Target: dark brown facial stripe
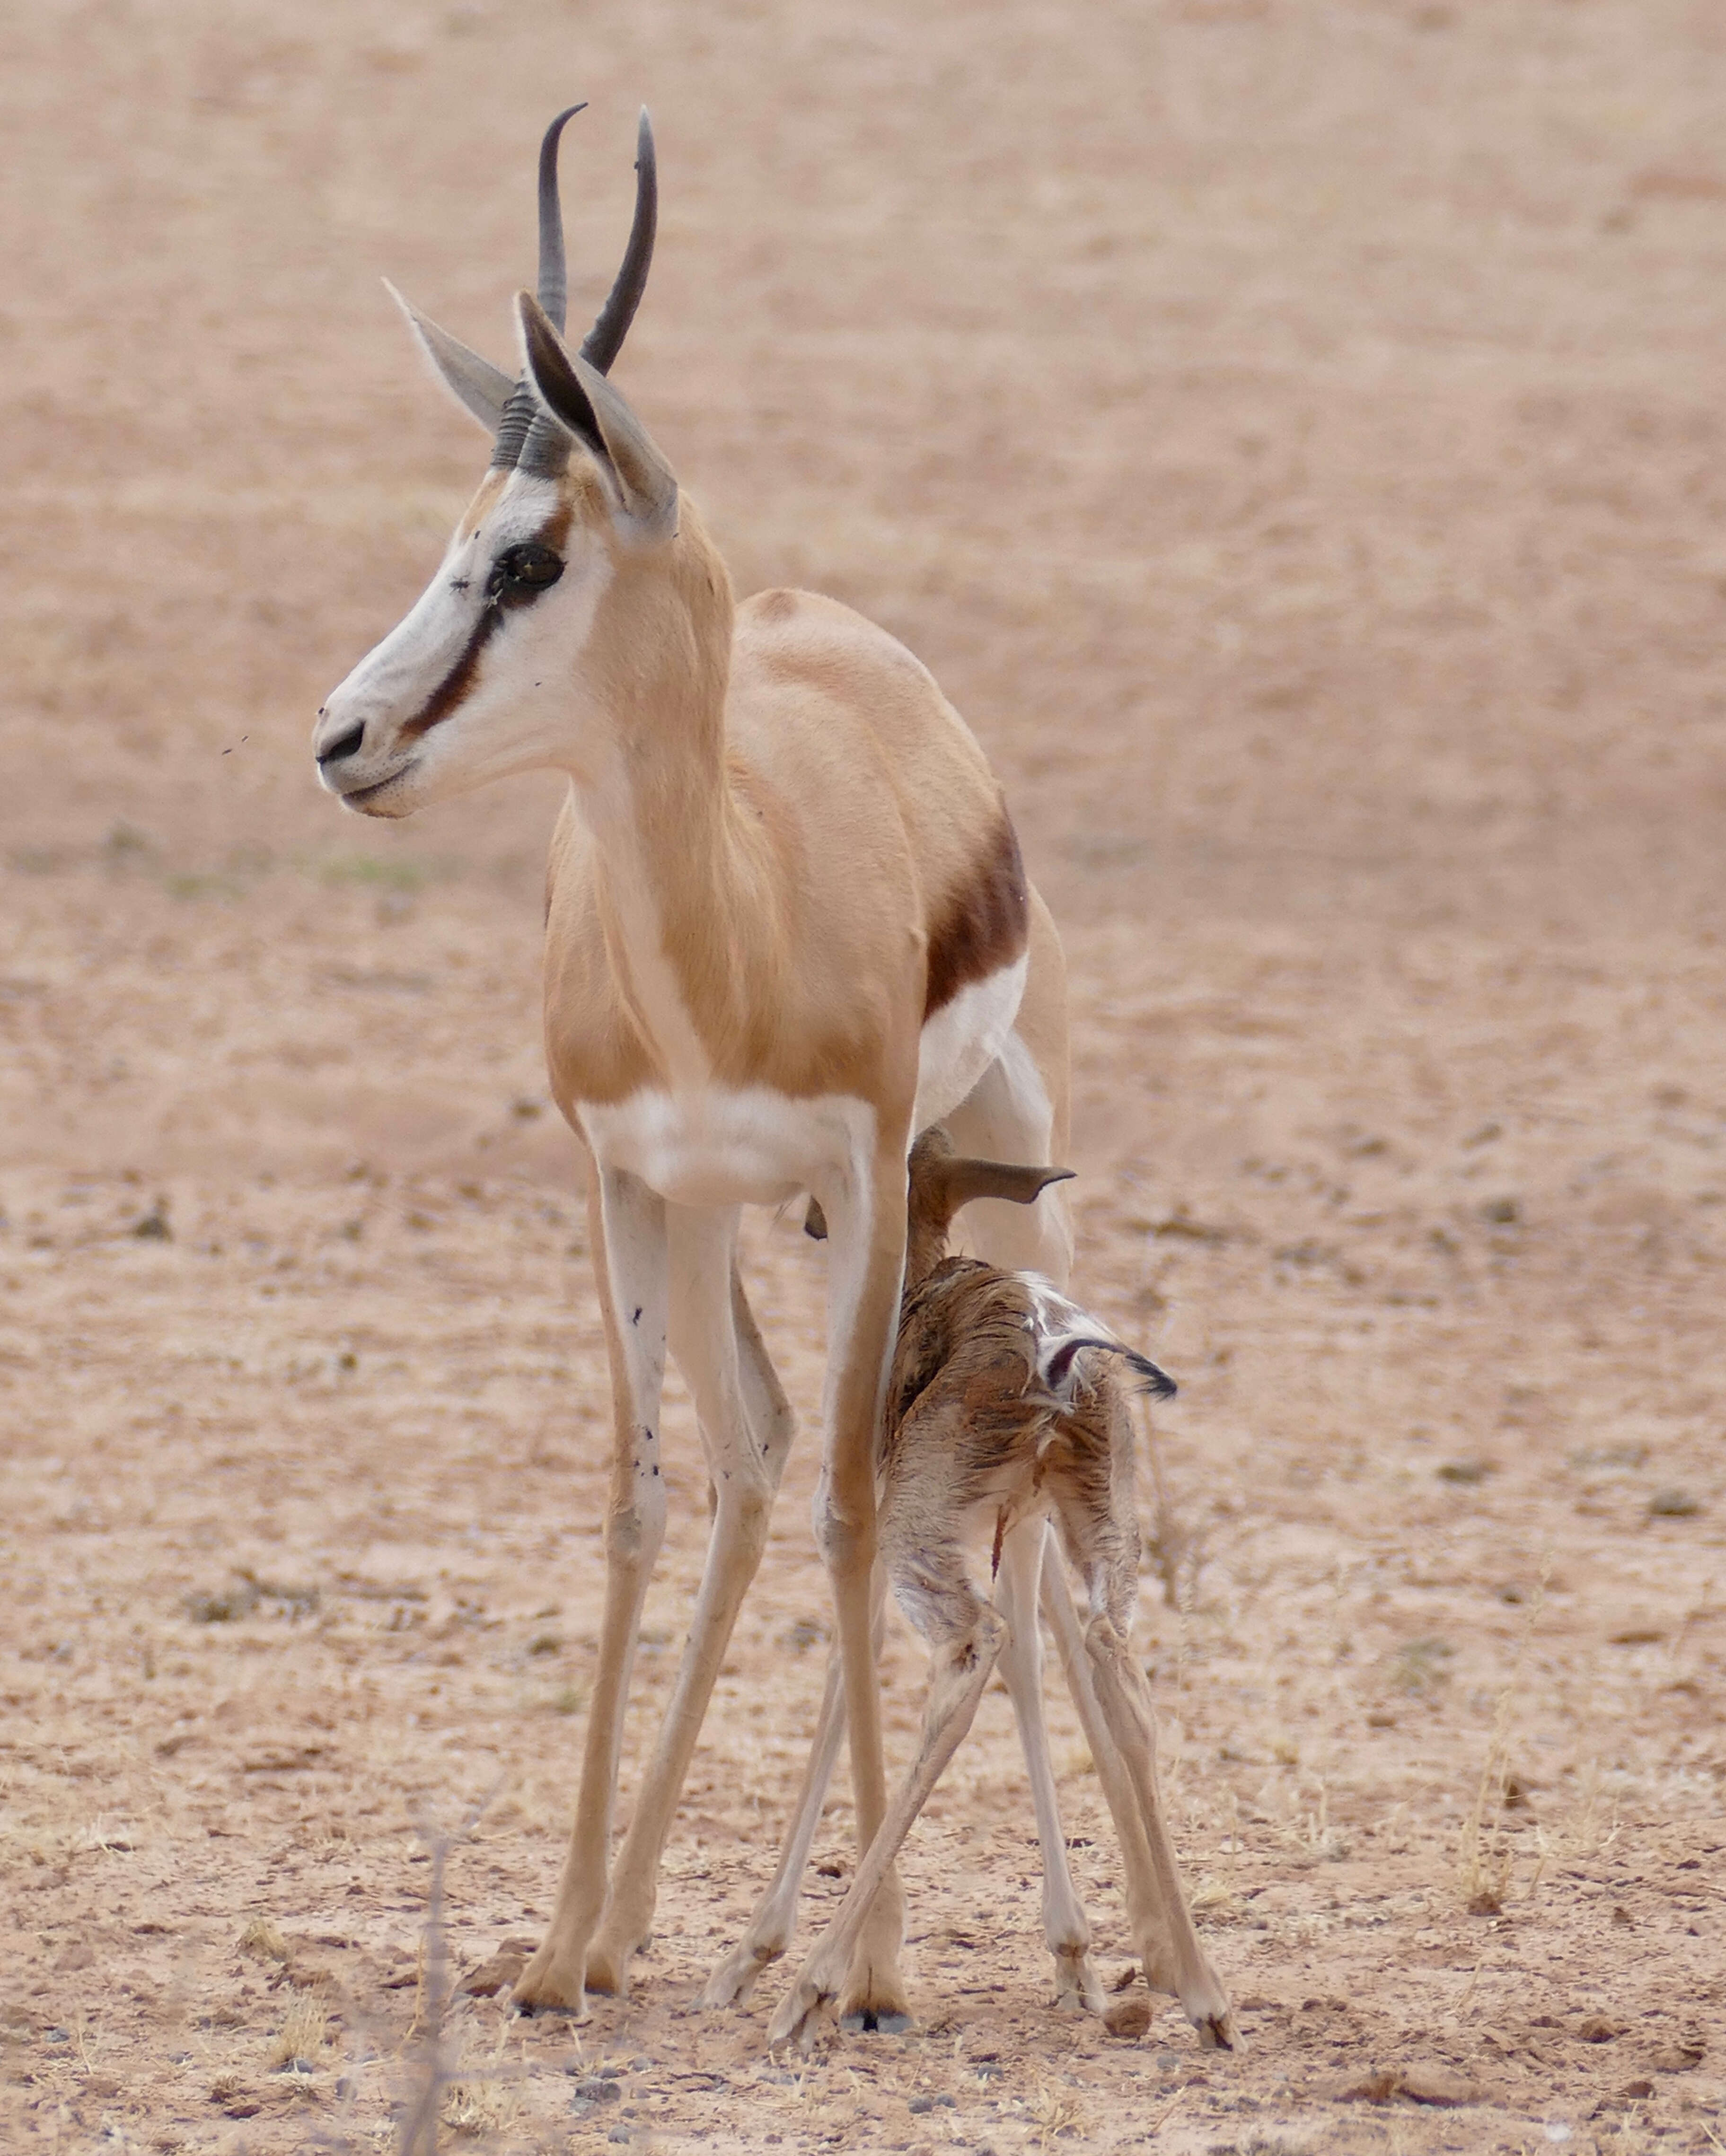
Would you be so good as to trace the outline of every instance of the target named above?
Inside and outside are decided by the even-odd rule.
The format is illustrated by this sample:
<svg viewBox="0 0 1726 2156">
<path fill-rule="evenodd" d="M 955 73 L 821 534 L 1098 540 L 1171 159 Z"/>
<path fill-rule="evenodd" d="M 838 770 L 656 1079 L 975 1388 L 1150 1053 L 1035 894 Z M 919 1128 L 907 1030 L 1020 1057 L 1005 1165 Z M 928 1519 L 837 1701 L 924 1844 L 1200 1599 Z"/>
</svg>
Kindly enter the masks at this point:
<svg viewBox="0 0 1726 2156">
<path fill-rule="evenodd" d="M 1027 948 L 1029 929 L 1027 888 L 1015 829 L 1004 808 L 983 862 L 965 885 L 950 896 L 940 917 L 932 924 L 928 949 L 925 1022 L 966 987 L 1014 963 Z"/>
<path fill-rule="evenodd" d="M 403 724 L 399 738 L 408 742 L 420 737 L 456 710 L 471 690 L 483 648 L 503 621 L 505 609 L 494 600 L 487 602 L 461 654 L 418 715 Z M 561 504 L 532 540 L 522 542 L 561 552 L 567 540 L 572 518 L 570 507 Z"/>
<path fill-rule="evenodd" d="M 456 710 L 471 690 L 483 648 L 505 618 L 501 608 L 489 603 L 481 613 L 460 655 L 419 712 L 402 726 L 399 737 L 403 742 L 419 738 Z"/>
</svg>

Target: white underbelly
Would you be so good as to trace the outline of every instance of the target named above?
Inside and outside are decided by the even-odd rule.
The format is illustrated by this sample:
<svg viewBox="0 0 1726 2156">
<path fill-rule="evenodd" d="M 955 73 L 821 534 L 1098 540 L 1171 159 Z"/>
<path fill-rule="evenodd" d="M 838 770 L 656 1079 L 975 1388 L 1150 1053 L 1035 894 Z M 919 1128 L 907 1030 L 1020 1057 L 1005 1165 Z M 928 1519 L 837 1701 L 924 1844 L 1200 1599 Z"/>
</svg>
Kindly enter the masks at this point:
<svg viewBox="0 0 1726 2156">
<path fill-rule="evenodd" d="M 691 1206 L 782 1203 L 801 1192 L 850 1181 L 874 1152 L 875 1110 L 867 1101 L 842 1095 L 799 1099 L 766 1087 L 732 1088 L 696 1086 L 676 1090 L 645 1089 L 614 1105 L 578 1104 L 578 1114 L 593 1154 L 603 1167 L 634 1173 L 670 1203 Z"/>
<path fill-rule="evenodd" d="M 799 1099 L 768 1087 L 726 1088 L 697 1081 L 672 1088 L 645 1088 L 619 1103 L 577 1103 L 577 1114 L 593 1154 L 603 1167 L 634 1173 L 670 1203 L 691 1206 L 782 1203 L 803 1191 L 829 1191 L 867 1175 L 875 1146 L 876 1108 L 860 1096 L 834 1095 Z M 1002 1050 L 1017 1014 L 1028 967 L 1025 958 L 955 995 L 921 1030 L 917 1104 L 908 1138 L 958 1106 Z"/>
</svg>

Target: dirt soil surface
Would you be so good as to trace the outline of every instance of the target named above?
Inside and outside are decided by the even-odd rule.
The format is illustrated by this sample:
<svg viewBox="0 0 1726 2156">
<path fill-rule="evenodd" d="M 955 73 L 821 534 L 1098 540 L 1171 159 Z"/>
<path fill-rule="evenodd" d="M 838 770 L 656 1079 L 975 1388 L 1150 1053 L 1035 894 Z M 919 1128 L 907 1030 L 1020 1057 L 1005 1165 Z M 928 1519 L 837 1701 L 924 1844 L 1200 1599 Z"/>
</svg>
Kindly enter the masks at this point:
<svg viewBox="0 0 1726 2156">
<path fill-rule="evenodd" d="M 0 2121 L 7 2149 L 388 2150 L 424 2087 L 428 1964 L 439 1940 L 463 1977 L 497 1959 L 441 2031 L 443 2146 L 666 2150 L 1702 2151 L 1726 2146 L 1726 16 L 1713 0 L 58 0 L 3 21 Z M 1159 1420 L 1140 1646 L 1155 1675 L 1167 1798 L 1202 1923 L 1251 2048 L 1205 2055 L 1172 2001 L 1141 2041 L 1056 2015 L 1029 1805 L 1004 1697 L 986 1701 L 910 1849 L 908 1954 L 920 2021 L 906 2037 L 841 2037 L 807 2060 L 767 2056 L 774 1983 L 708 2017 L 694 2005 L 769 1871 L 819 1687 L 829 1605 L 809 1527 L 823 1256 L 790 1219 L 757 1220 L 748 1269 L 805 1427 L 668 1851 L 657 1934 L 627 1999 L 579 2025 L 511 2020 L 504 1990 L 551 1905 L 584 1724 L 609 1424 L 574 1146 L 548 1106 L 537 1044 L 540 874 L 558 797 L 548 778 L 429 812 L 403 829 L 347 821 L 314 789 L 311 715 L 419 589 L 484 462 L 478 434 L 424 380 L 378 282 L 509 358 L 508 300 L 532 270 L 531 170 L 539 129 L 574 95 L 592 107 L 567 138 L 575 309 L 592 305 L 618 258 L 637 103 L 653 106 L 665 197 L 659 263 L 619 377 L 726 546 L 741 590 L 792 582 L 829 591 L 902 636 L 968 715 L 1002 776 L 1072 964 L 1081 1289 L 1178 1374 Z M 668 1420 L 672 1493 L 624 1764 L 625 1816 L 699 1574 L 704 1478 L 686 1403 Z M 1108 1982 L 1132 1978 L 1107 1818 L 1059 1680 L 1051 1682 L 1061 1797 Z M 922 1656 L 896 1628 L 886 1655 L 890 1742 L 907 1756 Z M 835 1795 L 806 1917 L 841 1895 L 853 1857 L 849 1798 Z M 447 1845 L 441 1923 L 428 1927 L 433 1856 Z"/>
</svg>

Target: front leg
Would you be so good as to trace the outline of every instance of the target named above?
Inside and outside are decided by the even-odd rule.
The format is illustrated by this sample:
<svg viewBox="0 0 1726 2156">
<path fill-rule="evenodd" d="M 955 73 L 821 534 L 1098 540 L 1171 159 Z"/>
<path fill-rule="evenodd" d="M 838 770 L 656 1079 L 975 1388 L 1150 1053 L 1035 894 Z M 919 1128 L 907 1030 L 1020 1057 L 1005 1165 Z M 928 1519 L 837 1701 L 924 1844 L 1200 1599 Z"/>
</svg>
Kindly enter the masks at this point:
<svg viewBox="0 0 1726 2156">
<path fill-rule="evenodd" d="M 815 1503 L 816 1533 L 831 1579 L 852 1771 L 860 1863 L 874 1840 L 886 1813 L 886 1782 L 871 1605 L 871 1580 L 876 1551 L 876 1457 L 884 1392 L 902 1282 L 907 1225 L 906 1143 L 900 1129 L 838 1188 L 820 1194 L 830 1229 L 830 1318 L 823 1470 Z M 887 1870 L 857 1938 L 838 2008 L 842 2024 L 870 2030 L 902 2029 L 910 2020 L 899 1960 L 904 1912 L 896 1869 Z"/>
<path fill-rule="evenodd" d="M 673 1692 L 616 1862 L 609 1906 L 588 1954 L 587 1988 L 615 1994 L 626 1989 L 629 1959 L 650 1933 L 663 1848 L 742 1600 L 760 1564 L 777 1489 L 794 1431 L 794 1418 L 765 1352 L 735 1266 L 736 1209 L 693 1212 L 670 1209 L 671 1349 L 693 1394 L 716 1501 L 707 1557 Z"/>
<path fill-rule="evenodd" d="M 667 1327 L 667 1245 L 665 1204 L 638 1177 L 593 1164 L 589 1180 L 589 1228 L 610 1366 L 614 1423 L 614 1469 L 605 1527 L 606 1589 L 595 1681 L 586 1732 L 575 1819 L 549 1929 L 516 1984 L 513 1999 L 519 2008 L 553 2007 L 582 2012 L 587 1952 L 604 1905 L 623 1721 L 645 1595 L 663 1538 L 666 1511 L 658 1433 Z"/>
</svg>

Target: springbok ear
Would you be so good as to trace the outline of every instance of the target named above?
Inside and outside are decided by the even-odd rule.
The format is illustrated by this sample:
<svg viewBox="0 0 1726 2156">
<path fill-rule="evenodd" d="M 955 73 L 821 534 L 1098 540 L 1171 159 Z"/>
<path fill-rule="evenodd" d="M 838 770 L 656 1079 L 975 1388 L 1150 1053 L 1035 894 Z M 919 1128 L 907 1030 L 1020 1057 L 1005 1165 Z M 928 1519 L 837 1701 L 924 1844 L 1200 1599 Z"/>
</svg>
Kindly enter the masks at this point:
<svg viewBox="0 0 1726 2156">
<path fill-rule="evenodd" d="M 639 420 L 604 375 L 567 347 L 534 296 L 523 291 L 517 295 L 517 309 L 529 377 L 547 408 L 557 423 L 589 449 L 616 482 L 623 512 L 636 536 L 649 543 L 667 542 L 677 530 L 678 488 L 674 475 Z"/>
<path fill-rule="evenodd" d="M 384 286 L 403 314 L 420 349 L 440 381 L 488 433 L 496 436 L 506 403 L 515 384 L 506 374 L 421 315 L 387 279 Z"/>
<path fill-rule="evenodd" d="M 1073 1178 L 1074 1172 L 1063 1168 L 1001 1163 L 964 1157 L 951 1157 L 934 1165 L 948 1204 L 950 1216 L 976 1199 L 996 1199 L 1022 1204 L 1033 1204 L 1048 1185 Z"/>
</svg>

